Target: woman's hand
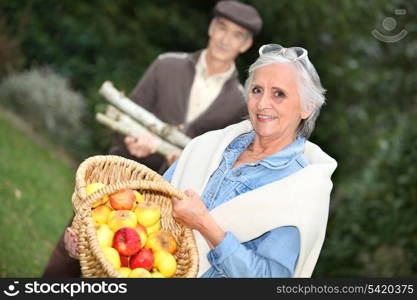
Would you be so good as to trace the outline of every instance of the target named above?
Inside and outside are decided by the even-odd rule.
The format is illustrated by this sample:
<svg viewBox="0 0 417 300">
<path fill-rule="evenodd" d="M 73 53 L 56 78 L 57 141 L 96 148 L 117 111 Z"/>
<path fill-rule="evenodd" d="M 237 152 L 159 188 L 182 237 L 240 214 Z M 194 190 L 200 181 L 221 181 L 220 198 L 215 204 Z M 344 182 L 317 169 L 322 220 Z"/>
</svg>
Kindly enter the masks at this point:
<svg viewBox="0 0 417 300">
<path fill-rule="evenodd" d="M 188 198 L 183 200 L 173 198 L 173 217 L 179 222 L 186 226 L 199 231 L 206 240 L 211 248 L 216 246 L 223 240 L 225 233 L 218 225 L 212 217 L 209 212 L 200 196 L 192 190 L 186 190 L 185 193 Z"/>
<path fill-rule="evenodd" d="M 203 225 L 205 221 L 209 216 L 209 212 L 205 206 L 201 198 L 198 194 L 191 190 L 186 190 L 185 193 L 188 198 L 183 200 L 181 200 L 174 198 L 173 201 L 173 217 L 175 218 L 184 225 L 193 229 L 199 230 Z"/>
<path fill-rule="evenodd" d="M 65 248 L 67 251 L 70 257 L 71 257 L 78 260 L 79 259 L 78 244 L 78 238 L 75 232 L 69 227 L 65 228 L 64 239 Z"/>
<path fill-rule="evenodd" d="M 144 132 L 139 134 L 138 138 L 131 137 L 129 136 L 125 137 L 124 141 L 127 148 L 130 154 L 139 158 L 145 157 L 156 152 L 157 148 L 157 143 L 155 139 L 151 134 Z"/>
</svg>

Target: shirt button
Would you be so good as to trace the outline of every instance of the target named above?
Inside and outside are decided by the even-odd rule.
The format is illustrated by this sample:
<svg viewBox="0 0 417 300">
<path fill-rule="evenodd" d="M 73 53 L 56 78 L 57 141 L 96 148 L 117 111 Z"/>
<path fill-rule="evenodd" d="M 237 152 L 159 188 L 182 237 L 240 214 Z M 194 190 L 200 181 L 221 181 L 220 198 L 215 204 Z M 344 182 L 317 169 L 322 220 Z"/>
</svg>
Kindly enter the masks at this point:
<svg viewBox="0 0 417 300">
<path fill-rule="evenodd" d="M 239 177 L 241 175 L 241 171 L 236 171 L 235 174 L 235 176 Z"/>
</svg>

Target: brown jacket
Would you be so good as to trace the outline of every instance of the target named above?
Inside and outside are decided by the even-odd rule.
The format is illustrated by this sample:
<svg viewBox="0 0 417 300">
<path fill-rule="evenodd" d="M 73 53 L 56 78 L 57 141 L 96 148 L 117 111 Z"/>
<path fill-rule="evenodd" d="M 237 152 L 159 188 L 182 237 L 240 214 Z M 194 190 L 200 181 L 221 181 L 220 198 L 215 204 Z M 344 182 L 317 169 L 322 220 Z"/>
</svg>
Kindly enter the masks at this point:
<svg viewBox="0 0 417 300">
<path fill-rule="evenodd" d="M 243 93 L 243 89 L 238 80 L 238 72 L 234 73 L 224 85 L 219 95 L 207 110 L 191 123 L 184 124 L 187 113 L 189 96 L 195 72 L 195 66 L 201 51 L 193 53 L 168 53 L 160 55 L 147 70 L 132 92 L 130 98 L 154 114 L 163 121 L 172 125 L 185 125 L 185 133 L 191 138 L 209 131 L 223 128 L 231 124 L 241 121 L 247 114 Z M 80 277 L 80 266 L 78 261 L 69 257 L 65 249 L 62 235 L 52 254 L 44 271 L 43 277 Z M 158 154 L 153 154 L 143 159 L 139 159 L 130 155 L 120 137 L 119 139 L 120 145 L 112 148 L 109 153 L 133 159 L 157 171 L 163 172 L 164 158 Z"/>
<path fill-rule="evenodd" d="M 154 114 L 160 119 L 165 122 L 172 125 L 185 125 L 184 132 L 192 138 L 209 131 L 223 128 L 231 124 L 239 122 L 247 115 L 247 111 L 243 93 L 243 88 L 239 82 L 237 70 L 234 72 L 229 80 L 225 82 L 224 86 L 216 99 L 197 119 L 188 124 L 184 124 L 188 108 L 188 101 L 195 73 L 195 68 L 201 51 L 193 53 L 166 53 L 159 56 L 150 66 L 136 86 L 130 95 L 131 99 L 146 109 Z M 157 153 L 141 159 L 131 156 L 122 142 L 121 144 L 111 149 L 110 153 L 133 159 L 157 171 L 163 171 L 160 169 L 165 159 Z"/>
</svg>

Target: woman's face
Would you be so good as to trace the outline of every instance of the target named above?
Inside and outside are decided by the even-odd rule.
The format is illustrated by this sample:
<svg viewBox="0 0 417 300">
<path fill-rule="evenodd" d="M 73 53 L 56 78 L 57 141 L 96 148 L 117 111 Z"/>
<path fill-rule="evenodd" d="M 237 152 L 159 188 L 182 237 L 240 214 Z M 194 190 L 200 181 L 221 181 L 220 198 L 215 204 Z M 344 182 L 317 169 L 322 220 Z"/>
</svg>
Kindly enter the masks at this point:
<svg viewBox="0 0 417 300">
<path fill-rule="evenodd" d="M 302 111 L 297 85 L 296 75 L 294 67 L 289 64 L 280 64 L 276 63 L 260 68 L 255 71 L 252 84 L 249 89 L 248 106 L 249 116 L 255 131 L 260 138 L 273 139 L 278 139 L 286 143 L 290 143 L 295 139 L 296 131 L 301 120 L 306 118 L 310 115 Z"/>
</svg>

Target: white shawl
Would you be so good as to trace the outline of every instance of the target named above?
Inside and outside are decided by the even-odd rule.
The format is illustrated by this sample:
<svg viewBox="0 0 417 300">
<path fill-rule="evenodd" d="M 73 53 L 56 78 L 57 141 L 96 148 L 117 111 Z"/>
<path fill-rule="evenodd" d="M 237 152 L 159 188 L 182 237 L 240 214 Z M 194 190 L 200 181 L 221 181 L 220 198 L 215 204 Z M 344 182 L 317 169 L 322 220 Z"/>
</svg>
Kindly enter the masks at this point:
<svg viewBox="0 0 417 300">
<path fill-rule="evenodd" d="M 304 153 L 309 161 L 310 165 L 283 179 L 266 185 L 238 196 L 212 210 L 210 213 L 223 230 L 232 232 L 241 243 L 254 239 L 275 228 L 292 225 L 297 227 L 300 233 L 300 252 L 295 270 L 294 277 L 310 277 L 313 271 L 321 250 L 324 241 L 332 183 L 330 178 L 337 165 L 336 161 L 324 152 L 316 145 L 308 141 L 305 144 Z M 244 121 L 221 130 L 208 132 L 192 140 L 185 148 L 178 163 L 172 179 L 172 184 L 181 190 L 192 189 L 201 195 L 211 175 L 220 164 L 224 150 L 234 138 L 250 131 L 252 127 L 250 121 Z M 203 237 L 194 229 L 199 255 L 199 277 L 211 267 L 206 256 L 210 249 Z"/>
</svg>

